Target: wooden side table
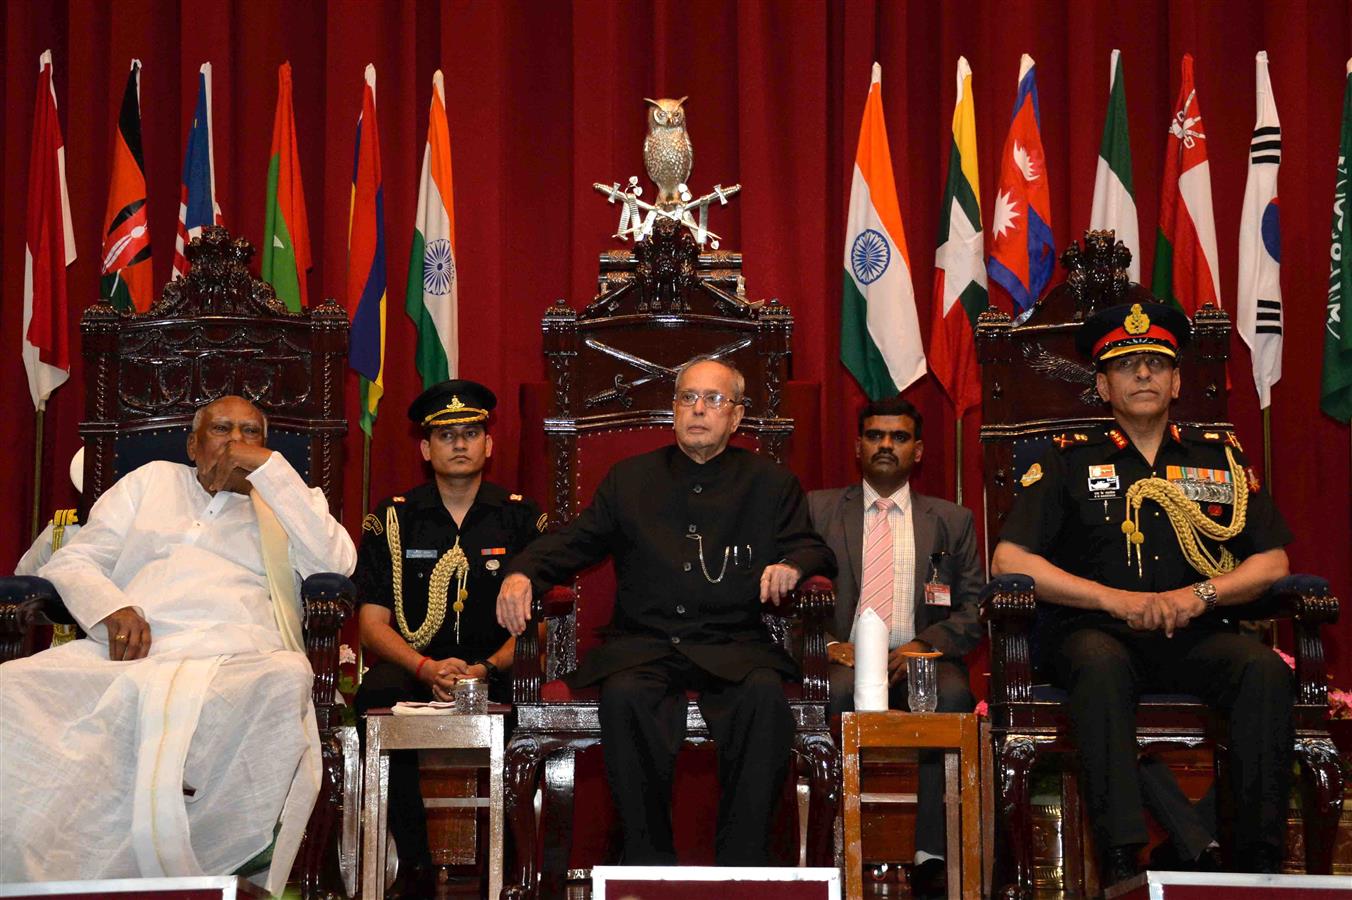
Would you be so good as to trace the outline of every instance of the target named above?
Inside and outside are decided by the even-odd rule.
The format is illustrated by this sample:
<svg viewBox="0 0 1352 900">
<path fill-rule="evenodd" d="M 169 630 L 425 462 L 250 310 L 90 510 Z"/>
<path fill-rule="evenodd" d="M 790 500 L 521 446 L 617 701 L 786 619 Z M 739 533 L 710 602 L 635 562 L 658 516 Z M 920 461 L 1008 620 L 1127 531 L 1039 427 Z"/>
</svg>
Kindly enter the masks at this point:
<svg viewBox="0 0 1352 900">
<path fill-rule="evenodd" d="M 977 900 L 981 897 L 982 863 L 982 840 L 980 758 L 977 718 L 974 714 L 885 712 L 846 712 L 842 717 L 844 780 L 844 826 L 847 899 L 856 900 L 862 896 L 861 754 L 864 749 L 939 749 L 945 751 L 947 860 L 950 897 L 960 883 L 961 897 Z M 889 800 L 886 794 L 872 799 Z"/>
<path fill-rule="evenodd" d="M 451 752 L 457 765 L 489 767 L 489 797 L 459 800 L 458 804 L 489 808 L 488 897 L 497 899 L 502 889 L 503 855 L 503 819 L 504 717 L 508 706 L 491 706 L 487 715 L 392 715 L 388 709 L 369 710 L 366 717 L 366 748 L 363 792 L 362 897 L 366 900 L 383 900 L 385 885 L 389 760 L 387 753 L 393 750 L 416 749 L 437 749 Z"/>
</svg>

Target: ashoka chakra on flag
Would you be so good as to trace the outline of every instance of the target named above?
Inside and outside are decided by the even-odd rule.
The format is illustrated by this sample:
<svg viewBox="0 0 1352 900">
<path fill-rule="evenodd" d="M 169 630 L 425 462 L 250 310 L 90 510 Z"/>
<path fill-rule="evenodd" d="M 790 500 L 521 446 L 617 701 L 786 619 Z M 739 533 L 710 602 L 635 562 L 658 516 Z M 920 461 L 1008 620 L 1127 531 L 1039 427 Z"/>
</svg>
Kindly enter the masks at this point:
<svg viewBox="0 0 1352 900">
<path fill-rule="evenodd" d="M 450 243 L 445 239 L 437 239 L 426 246 L 424 254 L 424 288 L 427 293 L 438 296 L 447 294 L 455 274 L 455 270 Z"/>
<path fill-rule="evenodd" d="M 854 275 L 863 284 L 867 285 L 878 279 L 886 270 L 890 262 L 890 247 L 886 238 L 877 229 L 867 229 L 858 235 L 852 245 L 850 257 Z"/>
</svg>

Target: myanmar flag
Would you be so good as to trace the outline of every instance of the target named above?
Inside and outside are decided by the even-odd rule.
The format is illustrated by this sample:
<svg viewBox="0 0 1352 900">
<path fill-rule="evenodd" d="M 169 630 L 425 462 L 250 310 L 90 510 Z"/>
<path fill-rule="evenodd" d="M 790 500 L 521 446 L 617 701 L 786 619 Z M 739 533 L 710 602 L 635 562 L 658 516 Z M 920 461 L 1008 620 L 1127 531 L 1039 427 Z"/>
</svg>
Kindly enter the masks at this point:
<svg viewBox="0 0 1352 900">
<path fill-rule="evenodd" d="M 1177 306 L 1190 317 L 1207 302 L 1220 307 L 1217 248 L 1206 135 L 1194 82 L 1193 57 L 1185 53 L 1182 62 L 1182 82 L 1174 116 L 1170 124 L 1165 157 L 1165 168 L 1151 292 Z"/>
<path fill-rule="evenodd" d="M 979 314 L 988 306 L 987 274 L 984 263 L 974 106 L 971 84 L 972 74 L 967 60 L 960 56 L 957 66 L 957 87 L 947 181 L 941 205 L 934 294 L 934 314 L 929 350 L 933 371 L 954 404 L 957 415 L 980 402 L 981 380 L 974 347 L 974 331 Z"/>
<path fill-rule="evenodd" d="M 100 297 L 118 309 L 134 309 L 141 313 L 149 308 L 153 299 L 151 252 L 147 214 L 147 196 L 141 135 L 140 94 L 141 60 L 133 58 L 123 95 L 114 142 L 101 263 Z"/>
<path fill-rule="evenodd" d="M 458 279 L 454 250 L 453 190 L 450 140 L 446 113 L 442 71 L 434 73 L 427 142 L 424 154 L 406 292 L 406 310 L 417 330 L 416 364 L 425 388 L 456 376 L 458 371 L 458 333 L 457 329 Z"/>
<path fill-rule="evenodd" d="M 360 424 L 367 437 L 371 436 L 379 401 L 383 393 L 383 364 L 386 312 L 386 268 L 384 236 L 383 187 L 380 162 L 375 90 L 376 70 L 372 64 L 365 69 L 362 109 L 358 122 L 352 185 L 348 242 L 348 264 L 345 299 L 351 320 L 349 364 L 360 376 Z"/>
<path fill-rule="evenodd" d="M 1137 209 L 1135 201 L 1122 60 L 1118 49 L 1111 52 L 1110 94 L 1098 160 L 1092 202 L 1090 228 L 1096 230 L 1112 230 L 1131 254 L 1128 274 L 1131 282 L 1140 282 L 1140 241 Z"/>
<path fill-rule="evenodd" d="M 844 282 L 841 327 L 841 360 L 872 400 L 897 394 L 927 372 L 918 322 L 907 249 L 892 170 L 881 96 L 881 66 L 875 62 L 861 126 L 851 188 L 844 253 Z"/>
<path fill-rule="evenodd" d="M 277 295 L 292 312 L 299 312 L 307 303 L 307 272 L 311 267 L 310 241 L 293 109 L 291 68 L 289 62 L 284 62 L 278 69 L 278 91 L 267 185 L 265 229 L 261 266 L 261 278 L 272 285 Z"/>
</svg>

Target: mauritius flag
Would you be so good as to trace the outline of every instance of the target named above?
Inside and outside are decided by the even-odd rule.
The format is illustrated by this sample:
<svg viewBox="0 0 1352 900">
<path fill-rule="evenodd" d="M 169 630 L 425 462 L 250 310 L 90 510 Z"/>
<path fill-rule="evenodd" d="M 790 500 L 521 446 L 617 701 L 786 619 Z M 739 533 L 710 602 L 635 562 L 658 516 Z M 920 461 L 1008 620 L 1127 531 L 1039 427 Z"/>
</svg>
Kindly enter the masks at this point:
<svg viewBox="0 0 1352 900">
<path fill-rule="evenodd" d="M 1033 59 L 1025 53 L 1021 58 L 1014 113 L 1001 157 L 1001 167 L 992 226 L 993 240 L 988 267 L 990 278 L 1003 290 L 992 293 L 1015 316 L 1032 308 L 1053 276 L 1055 260 L 1048 175 L 1040 130 L 1040 117 Z"/>
<path fill-rule="evenodd" d="M 133 58 L 123 96 L 114 141 L 101 264 L 100 297 L 119 309 L 148 310 L 152 301 L 151 247 L 147 217 L 147 195 L 142 148 L 139 81 L 142 62 Z"/>
<path fill-rule="evenodd" d="M 1151 292 L 1177 306 L 1190 317 L 1207 302 L 1220 307 L 1217 246 L 1206 135 L 1194 80 L 1193 57 L 1186 53 L 1182 60 L 1182 80 L 1167 140 L 1164 175 Z"/>
<path fill-rule="evenodd" d="M 351 196 L 348 241 L 348 264 L 345 300 L 351 321 L 349 364 L 360 376 L 360 424 L 367 437 L 371 436 L 379 401 L 383 393 L 383 363 L 385 336 L 386 290 L 383 195 L 375 96 L 376 70 L 372 64 L 365 69 L 362 109 L 358 122 Z"/>
<path fill-rule="evenodd" d="M 455 377 L 458 370 L 458 333 L 457 329 L 458 279 L 454 249 L 453 190 L 450 141 L 445 104 L 442 71 L 434 73 L 427 142 L 424 154 L 406 290 L 406 310 L 418 331 L 416 364 L 425 387 Z"/>
<path fill-rule="evenodd" d="M 265 229 L 261 263 L 261 278 L 272 285 L 278 297 L 295 313 L 307 303 L 307 271 L 311 266 L 310 242 L 293 110 L 291 68 L 286 61 L 278 69 L 278 92 L 267 184 Z"/>
<path fill-rule="evenodd" d="M 844 251 L 844 282 L 841 327 L 841 360 L 871 399 L 879 399 L 897 394 L 927 372 L 918 322 L 906 243 L 895 186 L 881 98 L 881 66 L 875 62 L 861 126 L 853 174 Z"/>
<path fill-rule="evenodd" d="M 187 244 L 207 226 L 223 224 L 223 218 L 215 196 L 214 152 L 212 142 L 211 63 L 204 63 L 199 71 L 197 103 L 189 136 L 182 177 L 178 229 L 172 270 L 176 276 L 186 275 L 189 267 L 185 252 Z"/>
<path fill-rule="evenodd" d="M 958 57 L 957 86 L 947 177 L 940 213 L 934 296 L 934 316 L 928 353 L 934 373 L 950 397 L 958 414 L 980 402 L 981 381 L 975 352 L 974 331 L 978 315 L 988 306 L 987 274 L 983 261 L 983 248 L 972 74 L 966 57 Z"/>
</svg>

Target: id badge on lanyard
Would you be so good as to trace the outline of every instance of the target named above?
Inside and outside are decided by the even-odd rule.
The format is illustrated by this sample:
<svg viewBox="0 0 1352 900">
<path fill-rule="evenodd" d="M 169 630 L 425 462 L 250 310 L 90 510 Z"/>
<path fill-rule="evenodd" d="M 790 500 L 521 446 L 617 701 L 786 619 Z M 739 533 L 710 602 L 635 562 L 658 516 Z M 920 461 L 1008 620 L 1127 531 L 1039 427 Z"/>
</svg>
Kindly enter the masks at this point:
<svg viewBox="0 0 1352 900">
<path fill-rule="evenodd" d="M 930 606 L 951 607 L 951 587 L 941 581 L 939 573 L 944 559 L 948 555 L 944 550 L 931 554 L 929 577 L 924 585 L 925 591 L 925 603 Z"/>
</svg>

